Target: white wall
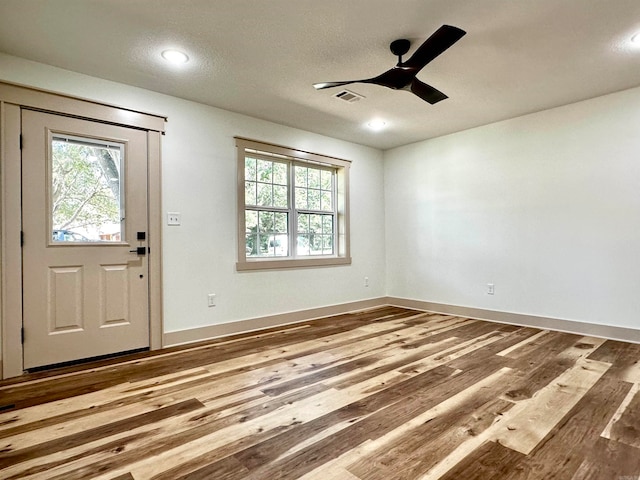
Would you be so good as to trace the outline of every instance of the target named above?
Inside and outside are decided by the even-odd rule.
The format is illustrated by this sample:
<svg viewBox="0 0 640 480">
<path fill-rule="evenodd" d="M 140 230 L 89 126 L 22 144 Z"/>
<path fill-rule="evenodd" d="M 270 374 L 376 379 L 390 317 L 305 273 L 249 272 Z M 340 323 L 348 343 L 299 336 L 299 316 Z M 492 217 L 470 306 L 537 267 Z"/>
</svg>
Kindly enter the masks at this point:
<svg viewBox="0 0 640 480">
<path fill-rule="evenodd" d="M 164 227 L 164 311 L 166 332 L 384 296 L 384 207 L 381 192 L 383 185 L 383 154 L 377 150 L 141 89 L 103 80 L 0 54 L 0 79 L 169 116 L 162 147 L 163 189 L 163 212 L 172 211 L 182 212 L 182 227 Z M 350 266 L 264 272 L 236 272 L 236 156 L 234 136 L 242 136 L 351 160 L 351 247 L 353 262 Z M 216 293 L 218 306 L 212 308 L 207 307 L 207 293 Z M 370 287 L 363 287 L 363 276 L 370 278 Z"/>
<path fill-rule="evenodd" d="M 390 150 L 385 153 L 385 188 L 387 264 L 387 293 L 392 296 L 447 304 L 636 328 L 640 328 L 640 87 L 602 97 Z M 486 295 L 487 283 L 495 283 L 495 295 Z"/>
<path fill-rule="evenodd" d="M 165 332 L 388 295 L 456 305 L 629 327 L 640 327 L 640 88 L 631 90 L 387 151 L 384 155 L 377 150 L 256 119 L 145 90 L 90 77 L 0 54 L 0 79 L 167 115 L 169 120 L 163 142 L 163 211 L 181 211 L 182 227 L 164 227 Z M 352 266 L 290 271 L 236 273 L 235 268 L 235 134 L 353 160 L 351 187 Z M 205 295 L 211 291 L 218 295 L 218 307 L 207 308 Z M 496 284 L 496 294 L 486 294 L 486 283 Z M 370 277 L 370 288 L 363 287 L 363 276 Z"/>
</svg>

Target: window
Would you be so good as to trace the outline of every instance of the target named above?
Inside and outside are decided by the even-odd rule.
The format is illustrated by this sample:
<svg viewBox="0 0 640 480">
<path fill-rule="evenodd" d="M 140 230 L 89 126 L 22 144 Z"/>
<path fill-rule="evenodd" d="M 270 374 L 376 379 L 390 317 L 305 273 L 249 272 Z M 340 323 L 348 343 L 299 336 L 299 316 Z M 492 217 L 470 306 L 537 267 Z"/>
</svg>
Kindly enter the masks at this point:
<svg viewBox="0 0 640 480">
<path fill-rule="evenodd" d="M 240 138 L 236 138 L 238 155 L 238 270 L 248 270 L 350 264 L 348 232 L 348 178 L 350 162 L 339 159 Z"/>
<path fill-rule="evenodd" d="M 123 237 L 124 211 L 123 179 L 121 174 L 123 170 L 125 145 L 102 140 L 59 134 L 55 133 L 51 140 L 49 174 L 51 241 L 63 245 L 72 242 L 120 242 Z"/>
</svg>

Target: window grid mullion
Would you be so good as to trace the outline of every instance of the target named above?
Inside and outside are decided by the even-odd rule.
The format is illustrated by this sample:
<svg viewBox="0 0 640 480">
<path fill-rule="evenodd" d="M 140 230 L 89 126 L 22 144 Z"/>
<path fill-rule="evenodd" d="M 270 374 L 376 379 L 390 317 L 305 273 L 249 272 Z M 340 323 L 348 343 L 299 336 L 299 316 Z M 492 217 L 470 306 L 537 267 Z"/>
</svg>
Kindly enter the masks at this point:
<svg viewBox="0 0 640 480">
<path fill-rule="evenodd" d="M 297 258 L 297 230 L 298 226 L 297 217 L 295 213 L 295 173 L 294 162 L 290 161 L 288 165 L 289 181 L 288 191 L 289 211 L 289 227 L 290 231 L 289 240 L 289 254 L 291 258 Z"/>
<path fill-rule="evenodd" d="M 337 251 L 337 247 L 340 240 L 339 238 L 338 221 L 337 207 L 338 203 L 338 190 L 337 175 L 335 170 L 332 171 L 331 184 L 332 206 L 333 211 L 336 212 L 333 217 L 333 231 L 332 250 L 332 254 L 336 255 Z"/>
<path fill-rule="evenodd" d="M 263 206 L 246 205 L 244 210 L 259 211 L 266 211 L 278 213 L 289 213 L 289 209 L 281 207 Z"/>
</svg>

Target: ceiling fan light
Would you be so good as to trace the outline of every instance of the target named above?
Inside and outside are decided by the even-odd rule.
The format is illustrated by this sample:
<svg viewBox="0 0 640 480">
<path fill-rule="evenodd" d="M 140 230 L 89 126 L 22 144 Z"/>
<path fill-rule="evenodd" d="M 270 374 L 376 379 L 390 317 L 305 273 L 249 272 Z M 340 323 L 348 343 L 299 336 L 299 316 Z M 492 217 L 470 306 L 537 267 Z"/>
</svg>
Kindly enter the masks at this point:
<svg viewBox="0 0 640 480">
<path fill-rule="evenodd" d="M 162 52 L 161 55 L 164 59 L 171 63 L 176 64 L 182 64 L 188 62 L 189 58 L 186 54 L 177 50 L 169 49 Z"/>
</svg>

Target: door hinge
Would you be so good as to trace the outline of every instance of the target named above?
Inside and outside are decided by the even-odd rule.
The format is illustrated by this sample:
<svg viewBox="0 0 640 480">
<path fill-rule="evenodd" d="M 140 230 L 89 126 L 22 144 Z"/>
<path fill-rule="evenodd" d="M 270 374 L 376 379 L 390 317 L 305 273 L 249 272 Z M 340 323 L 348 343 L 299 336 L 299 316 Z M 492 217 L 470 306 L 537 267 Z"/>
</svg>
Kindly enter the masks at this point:
<svg viewBox="0 0 640 480">
<path fill-rule="evenodd" d="M 22 327 L 21 330 L 21 343 L 24 344 L 25 342 L 25 334 L 24 327 Z"/>
<path fill-rule="evenodd" d="M 19 147 L 21 151 L 23 148 L 23 136 L 24 135 L 20 134 L 19 139 Z"/>
<path fill-rule="evenodd" d="M 22 230 L 20 233 L 20 245 L 23 246 L 24 246 L 24 233 Z"/>
</svg>

